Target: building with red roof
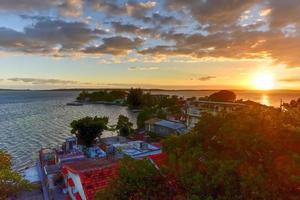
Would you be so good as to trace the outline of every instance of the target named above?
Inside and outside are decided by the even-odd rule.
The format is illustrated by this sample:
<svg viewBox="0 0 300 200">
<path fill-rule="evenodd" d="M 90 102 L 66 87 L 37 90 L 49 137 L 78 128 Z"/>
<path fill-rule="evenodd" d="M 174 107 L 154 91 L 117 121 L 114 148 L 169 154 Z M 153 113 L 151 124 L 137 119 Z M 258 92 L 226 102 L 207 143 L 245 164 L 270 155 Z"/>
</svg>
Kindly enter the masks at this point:
<svg viewBox="0 0 300 200">
<path fill-rule="evenodd" d="M 107 186 L 112 178 L 115 178 L 117 175 L 118 162 L 114 159 L 102 158 L 104 159 L 87 159 L 73 162 L 69 163 L 63 164 L 62 168 L 62 172 L 64 176 L 68 192 L 70 198 L 76 200 L 89 200 L 93 198 L 97 191 L 99 191 Z"/>
</svg>

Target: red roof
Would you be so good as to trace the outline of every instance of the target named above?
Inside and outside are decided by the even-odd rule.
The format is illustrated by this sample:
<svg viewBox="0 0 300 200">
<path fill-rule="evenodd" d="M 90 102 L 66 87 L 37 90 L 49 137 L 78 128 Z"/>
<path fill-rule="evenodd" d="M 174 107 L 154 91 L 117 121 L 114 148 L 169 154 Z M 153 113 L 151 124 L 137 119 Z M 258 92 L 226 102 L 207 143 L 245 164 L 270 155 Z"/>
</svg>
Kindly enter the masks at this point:
<svg viewBox="0 0 300 200">
<path fill-rule="evenodd" d="M 159 167 L 161 167 L 167 160 L 167 153 L 161 152 L 163 153 L 148 156 L 148 158 L 149 158 Z"/>
<path fill-rule="evenodd" d="M 64 164 L 62 168 L 77 174 L 80 176 L 81 183 L 86 197 L 88 199 L 93 199 L 94 196 L 96 192 L 105 188 L 109 183 L 111 179 L 116 177 L 117 175 L 118 162 L 116 160 L 110 159 L 111 160 L 105 159 L 87 159 L 85 160 L 75 161 L 75 162 Z"/>
<path fill-rule="evenodd" d="M 110 166 L 115 165 L 117 161 L 114 159 L 109 159 L 104 158 L 100 159 L 88 159 L 80 160 L 64 164 L 62 168 L 64 169 L 64 168 L 75 173 L 82 173 L 99 169 L 106 168 Z"/>
</svg>

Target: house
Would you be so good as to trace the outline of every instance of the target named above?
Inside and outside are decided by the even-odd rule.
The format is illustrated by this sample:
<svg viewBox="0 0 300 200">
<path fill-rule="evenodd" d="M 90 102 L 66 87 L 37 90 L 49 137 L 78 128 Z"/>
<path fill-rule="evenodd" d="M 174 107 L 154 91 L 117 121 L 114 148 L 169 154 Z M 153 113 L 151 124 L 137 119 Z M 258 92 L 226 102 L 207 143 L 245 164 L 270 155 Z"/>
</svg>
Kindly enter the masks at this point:
<svg viewBox="0 0 300 200">
<path fill-rule="evenodd" d="M 155 133 L 163 137 L 169 136 L 173 134 L 179 135 L 182 134 L 186 133 L 187 130 L 185 124 L 182 123 L 177 121 L 166 120 L 155 118 L 145 121 L 145 131 Z"/>
<path fill-rule="evenodd" d="M 109 183 L 109 181 L 117 176 L 118 162 L 114 159 L 109 159 L 103 158 L 101 159 L 89 159 L 67 163 L 62 166 L 62 173 L 64 177 L 69 197 L 73 200 L 89 200 L 93 199 L 95 194 L 102 189 L 104 189 Z"/>
<path fill-rule="evenodd" d="M 245 106 L 245 104 L 238 103 L 232 102 L 226 102 L 206 101 L 193 101 L 187 103 L 187 112 L 186 110 L 187 117 L 186 121 L 188 129 L 192 129 L 199 121 L 199 120 L 203 114 L 204 113 L 210 113 L 213 115 L 215 115 L 221 112 L 232 112 L 237 110 Z"/>
</svg>

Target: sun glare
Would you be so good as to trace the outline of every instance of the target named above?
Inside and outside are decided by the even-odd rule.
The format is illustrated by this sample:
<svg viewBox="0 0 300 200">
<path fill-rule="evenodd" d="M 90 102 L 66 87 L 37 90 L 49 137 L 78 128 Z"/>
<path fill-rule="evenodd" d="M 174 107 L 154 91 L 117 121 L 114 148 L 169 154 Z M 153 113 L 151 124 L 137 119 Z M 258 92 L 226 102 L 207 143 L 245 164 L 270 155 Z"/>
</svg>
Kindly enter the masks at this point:
<svg viewBox="0 0 300 200">
<path fill-rule="evenodd" d="M 264 90 L 269 90 L 273 89 L 274 85 L 274 79 L 272 75 L 267 73 L 259 73 L 261 74 L 257 74 L 254 78 L 253 80 L 253 84 L 255 88 L 255 89 Z"/>
</svg>

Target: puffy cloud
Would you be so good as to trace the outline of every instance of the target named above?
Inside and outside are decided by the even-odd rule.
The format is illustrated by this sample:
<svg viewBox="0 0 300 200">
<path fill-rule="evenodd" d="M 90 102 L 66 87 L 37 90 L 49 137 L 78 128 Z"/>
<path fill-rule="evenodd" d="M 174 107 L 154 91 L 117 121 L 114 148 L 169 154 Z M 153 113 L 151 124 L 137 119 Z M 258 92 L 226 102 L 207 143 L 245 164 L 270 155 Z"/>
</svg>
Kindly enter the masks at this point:
<svg viewBox="0 0 300 200">
<path fill-rule="evenodd" d="M 60 10 L 60 13 L 64 16 L 69 16 L 76 17 L 81 16 L 83 10 L 83 6 L 84 0 L 66 0 L 64 3 L 59 6 Z"/>
<path fill-rule="evenodd" d="M 142 2 L 130 1 L 127 2 L 123 5 L 118 4 L 116 0 L 89 0 L 89 2 L 95 10 L 103 11 L 110 15 L 127 15 L 138 18 L 142 17 L 148 11 L 155 7 L 156 3 L 153 1 Z"/>
<path fill-rule="evenodd" d="M 120 33 L 129 33 L 137 35 L 150 35 L 154 36 L 154 37 L 159 35 L 159 33 L 156 29 L 148 28 L 141 28 L 135 25 L 131 24 L 123 24 L 119 22 L 111 22 L 113 29 L 114 27 L 115 32 Z"/>
<path fill-rule="evenodd" d="M 285 1 L 279 0 L 269 0 L 269 7 L 267 8 L 271 9 L 271 11 L 269 15 L 270 23 L 272 28 L 281 28 L 287 25 L 291 24 L 295 24 L 300 25 L 300 5 L 298 0 L 283 0 Z"/>
<path fill-rule="evenodd" d="M 186 10 L 197 20 L 201 23 L 206 24 L 221 26 L 235 23 L 239 18 L 243 12 L 247 10 L 257 3 L 262 2 L 262 0 L 184 0 L 186 1 L 178 0 L 166 0 L 166 4 L 167 8 L 171 9 L 180 10 Z"/>
<path fill-rule="evenodd" d="M 178 19 L 172 16 L 167 16 L 161 15 L 157 13 L 153 13 L 152 16 L 149 17 L 147 16 L 142 17 L 142 20 L 147 23 L 151 23 L 155 25 L 162 25 L 160 26 L 169 25 L 176 25 L 183 24 L 181 23 L 183 22 Z"/>
<path fill-rule="evenodd" d="M 118 36 L 114 36 L 116 37 L 104 38 L 103 40 L 103 44 L 102 44 L 98 46 L 90 46 L 84 49 L 83 52 L 89 54 L 110 54 L 118 56 L 119 55 L 124 55 L 128 54 L 131 50 L 134 50 L 138 48 L 142 45 L 143 41 L 142 39 L 138 38 L 133 39 L 133 40 L 126 37 Z"/>
<path fill-rule="evenodd" d="M 40 12 L 45 10 L 48 11 L 52 9 L 57 10 L 63 15 L 66 16 L 73 16 L 73 17 L 81 15 L 82 10 L 84 5 L 84 1 L 82 0 L 0 0 L 0 10 L 5 11 L 15 11 L 20 12 L 36 11 Z"/>
<path fill-rule="evenodd" d="M 48 9 L 56 7 L 63 4 L 64 2 L 64 0 L 0 0 L 0 10 L 8 11 L 9 10 L 21 11 L 38 10 Z"/>
<path fill-rule="evenodd" d="M 87 24 L 80 22 L 68 22 L 60 20 L 54 20 L 47 18 L 40 18 L 37 22 L 31 26 L 25 27 L 23 32 L 21 32 L 11 29 L 3 27 L 0 27 L 0 48 L 4 49 L 8 51 L 14 51 L 28 53 L 50 54 L 65 53 L 70 53 L 75 52 L 84 45 L 89 42 L 100 37 L 98 36 L 106 32 L 102 30 L 89 28 Z"/>
</svg>

